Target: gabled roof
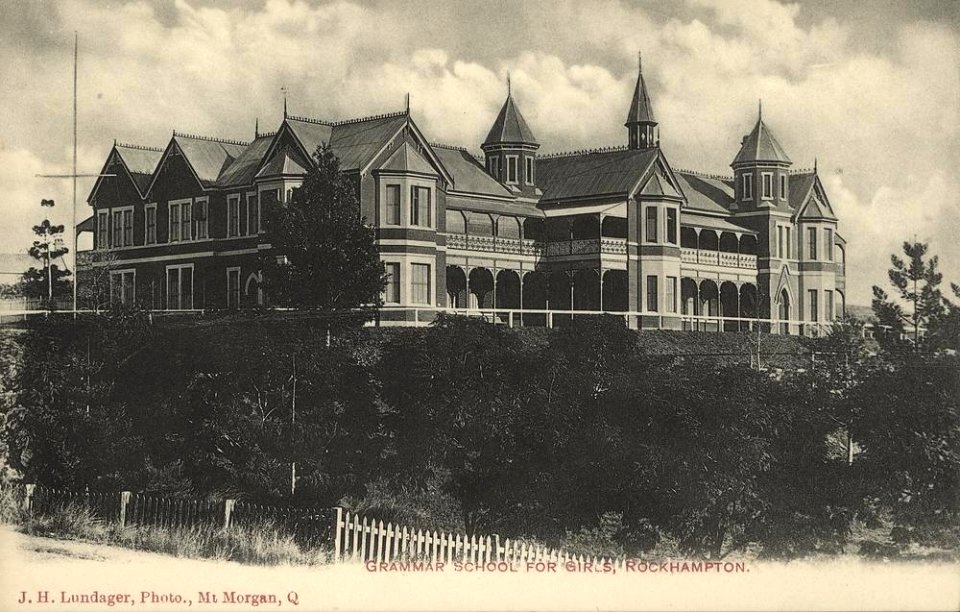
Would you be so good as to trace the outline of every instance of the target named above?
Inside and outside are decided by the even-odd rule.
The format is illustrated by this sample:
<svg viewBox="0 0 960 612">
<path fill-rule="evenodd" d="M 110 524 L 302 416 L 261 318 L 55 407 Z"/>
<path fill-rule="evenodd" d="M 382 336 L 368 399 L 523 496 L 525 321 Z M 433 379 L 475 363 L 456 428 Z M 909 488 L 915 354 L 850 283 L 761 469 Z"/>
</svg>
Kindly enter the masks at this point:
<svg viewBox="0 0 960 612">
<path fill-rule="evenodd" d="M 629 126 L 633 123 L 656 123 L 653 112 L 651 100 L 646 88 L 641 68 L 638 73 L 638 76 L 631 104 L 625 125 Z"/>
<path fill-rule="evenodd" d="M 795 218 L 822 219 L 837 220 L 815 169 L 813 172 L 790 176 L 790 206 L 795 210 Z M 798 183 L 794 189 L 794 182 Z"/>
<path fill-rule="evenodd" d="M 732 163 L 735 166 L 742 163 L 757 162 L 792 163 L 782 147 L 769 129 L 764 123 L 761 115 L 752 131 L 744 137 L 740 150 Z"/>
<path fill-rule="evenodd" d="M 412 172 L 431 175 L 437 175 L 436 171 L 426 159 L 413 147 L 407 141 L 402 144 L 379 169 L 403 172 Z"/>
<path fill-rule="evenodd" d="M 306 173 L 306 169 L 286 147 L 283 150 L 273 156 L 256 174 L 257 178 L 280 176 L 292 176 L 301 175 Z"/>
<path fill-rule="evenodd" d="M 658 163 L 655 171 L 651 173 L 638 193 L 643 196 L 658 197 L 664 196 L 671 197 L 682 198 L 683 196 L 660 165 Z"/>
<path fill-rule="evenodd" d="M 807 200 L 813 190 L 817 175 L 813 172 L 798 174 L 789 174 L 789 197 L 788 201 L 790 206 L 793 210 L 799 210 Z"/>
<path fill-rule="evenodd" d="M 508 91 L 508 95 L 483 144 L 485 145 L 501 143 L 507 143 L 538 144 L 534 135 L 513 100 L 511 95 Z"/>
<path fill-rule="evenodd" d="M 432 144 L 431 147 L 453 178 L 452 190 L 461 192 L 502 197 L 513 197 L 510 191 L 488 174 L 478 160 L 464 149 L 444 145 Z"/>
<path fill-rule="evenodd" d="M 213 186 L 224 172 L 244 151 L 247 145 L 242 143 L 194 136 L 175 133 L 172 139 L 204 187 Z"/>
<path fill-rule="evenodd" d="M 730 208 L 734 201 L 734 187 L 731 179 L 702 175 L 685 171 L 679 170 L 674 172 L 686 198 L 688 209 L 716 213 L 729 214 Z"/>
<path fill-rule="evenodd" d="M 630 195 L 661 155 L 658 148 L 645 149 L 623 149 L 603 150 L 565 155 L 539 157 L 537 161 L 537 183 L 543 192 L 541 201 L 607 195 Z"/>
<path fill-rule="evenodd" d="M 228 166 L 216 182 L 216 187 L 225 187 L 251 185 L 266 152 L 273 138 L 271 134 L 267 136 L 260 136 L 244 149 L 242 153 Z"/>
<path fill-rule="evenodd" d="M 117 143 L 114 148 L 130 175 L 141 195 L 145 195 L 153 174 L 163 154 L 162 149 Z"/>
<path fill-rule="evenodd" d="M 299 117 L 287 117 L 284 121 L 302 146 L 306 154 L 312 157 L 319 145 L 327 144 L 339 159 L 343 171 L 361 170 L 375 157 L 406 122 L 408 117 L 405 112 L 401 112 L 334 123 Z"/>
</svg>

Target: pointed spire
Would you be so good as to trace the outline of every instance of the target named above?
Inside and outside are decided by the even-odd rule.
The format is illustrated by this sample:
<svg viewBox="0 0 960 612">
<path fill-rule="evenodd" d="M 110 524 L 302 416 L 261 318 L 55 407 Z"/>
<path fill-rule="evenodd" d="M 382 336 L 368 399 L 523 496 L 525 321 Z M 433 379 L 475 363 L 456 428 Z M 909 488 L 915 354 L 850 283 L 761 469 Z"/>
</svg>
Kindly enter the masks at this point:
<svg viewBox="0 0 960 612">
<path fill-rule="evenodd" d="M 285 120 L 288 116 L 287 105 L 287 96 L 288 90 L 286 86 L 282 86 L 281 91 L 283 95 L 283 116 Z"/>
<path fill-rule="evenodd" d="M 509 70 L 508 70 L 506 75 L 507 91 L 507 96 L 510 97 L 511 95 L 511 79 Z"/>
<path fill-rule="evenodd" d="M 766 124 L 762 121 L 762 101 L 758 101 L 758 119 L 752 131 L 743 138 L 740 150 L 734 160 L 733 165 L 762 161 L 788 164 L 792 163 L 785 151 Z"/>
<path fill-rule="evenodd" d="M 762 98 L 758 98 L 758 120 L 762 122 Z"/>
<path fill-rule="evenodd" d="M 255 120 L 255 139 L 260 137 L 259 136 L 259 119 L 258 116 Z"/>
<path fill-rule="evenodd" d="M 818 161 L 817 156 L 815 156 L 813 168 L 814 174 L 817 174 L 818 166 Z"/>
<path fill-rule="evenodd" d="M 516 143 L 533 144 L 540 146 L 512 98 L 510 76 L 508 71 L 507 76 L 507 97 L 500 111 L 483 144 L 484 146 L 502 143 Z"/>
<path fill-rule="evenodd" d="M 410 113 L 410 94 L 408 91 L 405 96 L 405 111 L 408 116 Z"/>
<path fill-rule="evenodd" d="M 638 51 L 638 75 L 630 108 L 625 125 L 629 127 L 631 124 L 640 123 L 645 123 L 656 124 L 652 108 L 652 104 L 646 86 L 642 71 L 642 55 Z"/>
</svg>

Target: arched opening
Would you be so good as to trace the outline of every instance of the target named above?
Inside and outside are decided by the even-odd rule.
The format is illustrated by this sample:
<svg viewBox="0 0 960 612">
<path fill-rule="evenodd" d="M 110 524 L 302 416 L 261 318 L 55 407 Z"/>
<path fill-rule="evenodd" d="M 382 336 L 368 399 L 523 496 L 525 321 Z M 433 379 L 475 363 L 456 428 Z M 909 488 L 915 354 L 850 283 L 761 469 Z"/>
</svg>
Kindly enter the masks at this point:
<svg viewBox="0 0 960 612">
<path fill-rule="evenodd" d="M 522 297 L 524 310 L 546 310 L 548 290 L 547 285 L 547 277 L 544 273 L 534 271 L 524 275 L 522 281 Z M 546 325 L 546 315 L 542 313 L 527 313 L 525 312 L 523 316 L 523 325 Z"/>
<path fill-rule="evenodd" d="M 523 239 L 532 240 L 538 242 L 542 242 L 545 237 L 545 226 L 544 219 L 533 217 L 525 217 L 522 223 L 523 233 Z"/>
<path fill-rule="evenodd" d="M 725 318 L 737 318 L 739 315 L 739 292 L 735 284 L 729 281 L 721 283 L 720 290 L 720 302 L 721 316 Z M 735 321 L 723 320 L 723 331 L 737 331 L 739 328 L 739 322 Z"/>
<path fill-rule="evenodd" d="M 757 255 L 757 240 L 755 236 L 749 235 L 744 235 L 740 237 L 739 246 L 739 250 L 741 254 Z"/>
<path fill-rule="evenodd" d="M 496 279 L 496 309 L 520 310 L 521 290 L 519 274 L 515 271 L 506 269 L 498 272 Z M 503 315 L 505 320 L 507 315 Z"/>
<path fill-rule="evenodd" d="M 460 211 L 448 209 L 445 214 L 446 226 L 446 232 L 454 234 L 466 234 L 466 223 L 462 212 Z"/>
<path fill-rule="evenodd" d="M 698 248 L 702 250 L 718 251 L 719 247 L 719 239 L 716 233 L 712 230 L 700 230 L 699 235 Z"/>
<path fill-rule="evenodd" d="M 750 283 L 746 283 L 741 286 L 739 303 L 740 311 L 739 317 L 746 319 L 756 318 L 758 315 L 758 291 L 756 286 Z M 751 321 L 740 321 L 740 330 L 749 330 L 751 325 Z"/>
<path fill-rule="evenodd" d="M 572 239 L 577 240 L 594 239 L 599 238 L 600 232 L 600 221 L 598 215 L 578 215 L 573 218 L 572 231 Z"/>
<path fill-rule="evenodd" d="M 517 218 L 510 216 L 500 216 L 497 220 L 496 228 L 498 237 L 513 239 L 520 239 L 520 226 L 519 221 Z"/>
<path fill-rule="evenodd" d="M 548 289 L 549 291 L 549 302 L 551 310 L 571 310 L 571 278 L 566 272 L 554 272 L 549 275 Z"/>
<path fill-rule="evenodd" d="M 681 247 L 685 248 L 698 249 L 698 238 L 696 230 L 690 227 L 681 227 L 680 237 L 681 239 Z"/>
<path fill-rule="evenodd" d="M 603 218 L 601 225 L 601 235 L 604 237 L 626 239 L 627 237 L 627 220 L 624 218 L 609 216 Z"/>
<path fill-rule="evenodd" d="M 573 287 L 574 310 L 579 310 L 596 311 L 600 310 L 600 281 L 599 274 L 596 270 L 588 269 L 584 269 L 578 271 L 574 276 Z"/>
<path fill-rule="evenodd" d="M 705 316 L 717 316 L 719 313 L 719 290 L 715 282 L 711 280 L 702 280 L 699 286 L 699 291 L 700 313 Z"/>
<path fill-rule="evenodd" d="M 700 314 L 699 292 L 697 284 L 695 280 L 690 278 L 681 278 L 681 315 L 696 316 Z M 698 321 L 692 320 L 683 322 L 684 329 L 690 330 L 699 328 Z"/>
<path fill-rule="evenodd" d="M 728 232 L 724 232 L 720 235 L 719 244 L 719 250 L 723 252 L 732 253 L 738 253 L 739 242 L 735 234 Z"/>
<path fill-rule="evenodd" d="M 836 293 L 836 312 L 841 318 L 846 316 L 845 305 L 845 296 L 843 291 L 837 290 Z"/>
<path fill-rule="evenodd" d="M 468 308 L 469 304 L 466 293 L 466 276 L 462 268 L 450 265 L 446 269 L 446 286 L 448 307 L 457 308 Z"/>
<path fill-rule="evenodd" d="M 836 259 L 839 264 L 839 272 L 841 275 L 845 275 L 845 249 L 842 245 L 838 244 L 836 245 L 837 255 Z"/>
<path fill-rule="evenodd" d="M 494 290 L 494 280 L 490 269 L 479 267 L 471 270 L 469 277 L 469 288 L 471 296 L 471 307 L 480 308 L 492 308 L 494 299 L 493 288 Z"/>
<path fill-rule="evenodd" d="M 244 292 L 242 303 L 243 307 L 258 307 L 263 305 L 263 292 L 260 273 L 252 273 L 248 275 L 245 283 Z"/>
<path fill-rule="evenodd" d="M 629 298 L 628 275 L 626 271 L 622 270 L 608 270 L 603 274 L 602 295 L 602 306 L 604 311 L 621 312 L 625 312 L 629 310 Z"/>
<path fill-rule="evenodd" d="M 778 312 L 780 322 L 780 334 L 790 334 L 790 329 L 788 321 L 791 319 L 791 307 L 789 295 L 785 288 L 781 291 L 779 303 Z"/>
</svg>

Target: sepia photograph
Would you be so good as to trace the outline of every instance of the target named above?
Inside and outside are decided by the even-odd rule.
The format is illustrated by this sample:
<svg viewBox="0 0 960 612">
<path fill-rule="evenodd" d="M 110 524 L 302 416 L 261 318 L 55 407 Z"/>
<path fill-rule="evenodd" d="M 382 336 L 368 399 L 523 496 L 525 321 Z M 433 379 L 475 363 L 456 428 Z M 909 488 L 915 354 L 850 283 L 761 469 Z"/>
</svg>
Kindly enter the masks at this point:
<svg viewBox="0 0 960 612">
<path fill-rule="evenodd" d="M 0 0 L 0 454 L 0 610 L 481 610 L 957 610 L 960 603 L 960 0 Z"/>
</svg>

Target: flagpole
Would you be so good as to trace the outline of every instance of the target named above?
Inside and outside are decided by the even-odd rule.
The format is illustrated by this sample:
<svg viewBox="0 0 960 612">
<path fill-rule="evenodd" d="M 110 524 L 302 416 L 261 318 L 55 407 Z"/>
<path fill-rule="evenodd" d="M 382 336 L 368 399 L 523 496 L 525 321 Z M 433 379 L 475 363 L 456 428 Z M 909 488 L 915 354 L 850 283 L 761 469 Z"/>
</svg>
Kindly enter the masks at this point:
<svg viewBox="0 0 960 612">
<path fill-rule="evenodd" d="M 73 174 L 72 182 L 73 186 L 72 203 L 73 254 L 73 271 L 74 275 L 73 284 L 73 315 L 75 319 L 77 315 L 77 291 L 79 271 L 78 270 L 78 231 L 76 221 L 77 195 L 77 94 L 78 34 L 75 30 L 73 89 Z"/>
</svg>

